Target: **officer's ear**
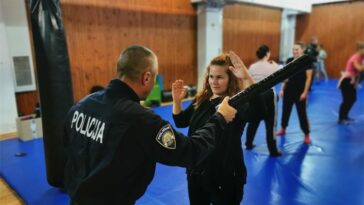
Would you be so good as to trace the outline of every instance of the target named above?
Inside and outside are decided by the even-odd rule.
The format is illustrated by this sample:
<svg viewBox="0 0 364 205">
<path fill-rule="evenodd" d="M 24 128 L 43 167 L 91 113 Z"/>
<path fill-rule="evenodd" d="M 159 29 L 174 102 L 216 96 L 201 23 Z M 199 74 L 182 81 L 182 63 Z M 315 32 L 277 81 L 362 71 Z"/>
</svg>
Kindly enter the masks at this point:
<svg viewBox="0 0 364 205">
<path fill-rule="evenodd" d="M 149 71 L 147 71 L 143 73 L 142 78 L 142 85 L 149 85 L 150 83 L 150 81 L 154 81 L 153 78 L 153 76 L 151 72 Z"/>
</svg>

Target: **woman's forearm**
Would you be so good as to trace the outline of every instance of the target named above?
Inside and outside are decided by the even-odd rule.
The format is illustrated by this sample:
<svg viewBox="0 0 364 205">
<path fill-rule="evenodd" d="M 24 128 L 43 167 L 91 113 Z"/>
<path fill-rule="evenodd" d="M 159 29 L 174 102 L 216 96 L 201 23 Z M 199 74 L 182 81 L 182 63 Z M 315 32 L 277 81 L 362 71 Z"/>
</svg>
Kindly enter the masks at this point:
<svg viewBox="0 0 364 205">
<path fill-rule="evenodd" d="M 304 89 L 304 93 L 305 93 L 307 94 L 309 90 L 311 84 L 312 78 L 312 70 L 307 70 L 306 73 L 306 80 Z"/>
<path fill-rule="evenodd" d="M 175 115 L 180 114 L 182 111 L 182 103 L 180 100 L 179 102 L 173 101 L 173 106 L 172 113 Z"/>
</svg>

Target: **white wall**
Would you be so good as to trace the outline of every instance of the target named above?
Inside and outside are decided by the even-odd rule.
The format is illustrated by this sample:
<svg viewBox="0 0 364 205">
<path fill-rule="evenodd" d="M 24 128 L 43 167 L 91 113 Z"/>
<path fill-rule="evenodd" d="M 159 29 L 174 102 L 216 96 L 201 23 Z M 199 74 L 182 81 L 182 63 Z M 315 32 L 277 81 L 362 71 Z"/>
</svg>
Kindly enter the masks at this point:
<svg viewBox="0 0 364 205">
<path fill-rule="evenodd" d="M 0 91 L 1 95 L 0 106 L 0 134 L 10 133 L 11 132 L 15 132 L 16 130 L 15 118 L 17 117 L 17 112 L 15 94 L 13 74 L 11 69 L 10 62 L 10 56 L 9 56 L 7 40 L 6 35 L 6 27 L 4 22 L 3 15 L 2 1 L 0 1 Z"/>
<path fill-rule="evenodd" d="M 297 12 L 291 10 L 285 9 L 283 9 L 281 16 L 281 26 L 280 47 L 280 61 L 286 62 L 286 60 L 290 57 L 292 57 L 292 49 L 294 44 L 295 38 L 296 22 L 296 18 Z"/>
<path fill-rule="evenodd" d="M 15 132 L 16 128 L 15 120 L 17 116 L 17 110 L 15 94 L 16 90 L 15 86 L 14 67 L 12 60 L 12 56 L 29 56 L 31 61 L 31 67 L 33 67 L 28 27 L 25 10 L 25 5 L 24 0 L 0 0 L 0 94 L 0 134 Z M 19 88 L 25 90 L 35 90 L 35 82 L 34 85 L 26 88 Z M 33 83 L 34 81 L 34 72 L 32 72 Z"/>
<path fill-rule="evenodd" d="M 35 84 L 35 80 L 33 64 L 33 60 L 31 56 L 32 54 L 30 43 L 30 39 L 27 20 L 24 0 L 2 0 L 2 6 L 3 18 L 5 23 L 7 40 L 8 42 L 9 53 L 11 62 L 11 67 L 14 68 L 12 58 L 14 56 L 29 56 L 31 69 L 32 69 L 31 75 L 33 85 L 21 86 L 15 86 L 15 92 L 30 91 L 34 91 L 36 88 Z"/>
</svg>

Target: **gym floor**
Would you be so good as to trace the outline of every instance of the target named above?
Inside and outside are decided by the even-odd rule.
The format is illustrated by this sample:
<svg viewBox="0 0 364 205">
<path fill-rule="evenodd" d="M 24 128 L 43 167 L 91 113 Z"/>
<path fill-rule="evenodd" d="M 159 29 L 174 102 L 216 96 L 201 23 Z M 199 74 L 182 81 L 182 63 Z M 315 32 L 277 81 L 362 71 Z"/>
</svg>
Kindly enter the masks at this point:
<svg viewBox="0 0 364 205">
<path fill-rule="evenodd" d="M 283 153 L 283 157 L 275 158 L 269 157 L 264 136 L 264 122 L 259 128 L 255 141 L 256 147 L 250 151 L 244 150 L 244 157 L 248 172 L 247 185 L 246 183 L 244 198 L 241 204 L 248 205 L 302 205 L 325 204 L 335 205 L 348 204 L 364 204 L 364 91 L 364 87 L 358 90 L 358 99 L 351 111 L 351 116 L 355 121 L 347 125 L 337 125 L 338 109 L 341 102 L 341 93 L 336 88 L 337 80 L 331 80 L 326 83 L 315 84 L 309 96 L 308 113 L 310 121 L 312 145 L 303 145 L 303 135 L 299 127 L 298 120 L 295 109 L 293 109 L 286 136 L 277 138 L 277 145 Z M 60 190 L 50 187 L 46 181 L 43 147 L 42 139 L 26 142 L 22 142 L 17 139 L 0 140 L 0 175 L 19 196 L 23 199 L 26 204 L 37 205 L 41 204 L 64 205 L 69 203 L 68 196 Z M 154 179 L 143 197 L 137 201 L 137 205 L 167 205 L 176 204 L 181 205 L 188 204 L 187 186 L 184 168 L 166 166 L 158 164 Z M 155 107 L 155 112 L 171 122 L 171 106 Z M 14 157 L 16 152 L 24 152 L 27 156 L 19 157 Z M 279 109 L 278 126 L 280 121 L 281 102 L 279 102 Z M 245 133 L 242 138 L 242 145 L 245 141 Z M 186 133 L 187 129 L 180 129 L 181 132 Z M 187 106 L 188 102 L 183 105 Z"/>
</svg>

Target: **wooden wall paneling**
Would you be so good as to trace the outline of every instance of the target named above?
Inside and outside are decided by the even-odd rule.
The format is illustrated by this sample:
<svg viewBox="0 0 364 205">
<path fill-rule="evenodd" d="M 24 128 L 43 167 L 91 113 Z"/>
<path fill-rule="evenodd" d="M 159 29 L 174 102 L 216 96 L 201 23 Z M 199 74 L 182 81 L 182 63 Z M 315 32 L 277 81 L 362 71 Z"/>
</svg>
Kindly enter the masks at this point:
<svg viewBox="0 0 364 205">
<path fill-rule="evenodd" d="M 280 31 L 281 19 L 281 10 L 273 8 L 243 4 L 236 4 L 234 5 L 228 5 L 224 7 L 223 28 L 223 50 L 226 51 L 233 50 L 243 59 L 244 63 L 248 66 L 257 60 L 255 54 L 258 47 L 263 43 L 269 46 L 271 50 L 272 59 L 279 60 Z"/>
<path fill-rule="evenodd" d="M 182 12 L 177 9 L 168 12 L 162 8 L 135 10 L 116 3 L 109 5 L 101 6 L 99 1 L 90 1 L 78 0 L 71 3 L 67 0 L 62 2 L 62 9 L 64 20 L 71 66 L 75 99 L 78 100 L 87 94 L 90 87 L 95 84 L 106 85 L 110 79 L 114 77 L 116 72 L 116 61 L 121 51 L 130 45 L 137 44 L 145 45 L 155 51 L 159 58 L 159 71 L 164 77 L 164 85 L 166 89 L 170 88 L 173 81 L 177 78 L 185 79 L 186 83 L 191 84 L 196 84 L 196 67 L 197 63 L 196 54 L 196 40 L 196 13 Z M 157 1 L 161 7 L 166 5 L 173 6 L 169 1 Z M 83 4 L 77 4 L 74 2 L 80 2 Z"/>
<path fill-rule="evenodd" d="M 347 60 L 355 51 L 356 41 L 364 41 L 364 1 L 354 1 L 350 2 L 338 3 L 330 4 L 326 4 L 314 6 L 310 14 L 297 16 L 296 33 L 296 40 L 301 40 L 307 43 L 309 43 L 311 36 L 317 36 L 319 39 L 319 43 L 323 44 L 328 54 L 328 57 L 326 63 L 326 68 L 330 77 L 339 78 L 342 70 L 344 70 Z"/>
<path fill-rule="evenodd" d="M 83 6 L 87 5 L 92 6 L 108 8 L 112 8 L 124 10 L 142 12 L 163 13 L 185 15 L 190 15 L 194 16 L 196 13 L 190 1 L 188 0 L 155 0 L 151 1 L 145 0 L 101 0 L 103 1 L 97 0 L 62 0 L 61 4 L 66 4 L 78 6 Z"/>
<path fill-rule="evenodd" d="M 17 104 L 18 114 L 29 115 L 29 114 L 33 114 L 35 110 L 36 103 L 39 103 L 39 99 L 38 92 L 34 91 L 30 92 L 28 92 L 16 93 L 16 100 Z"/>
<path fill-rule="evenodd" d="M 137 0 L 125 0 L 121 1 L 109 0 L 61 0 L 61 7 L 64 22 L 71 68 L 73 89 L 75 101 L 79 100 L 88 94 L 90 88 L 96 84 L 106 86 L 116 73 L 116 62 L 121 50 L 132 44 L 140 44 L 148 47 L 155 51 L 159 58 L 159 71 L 164 77 L 164 87 L 169 90 L 172 82 L 177 78 L 184 79 L 187 84 L 196 84 L 197 74 L 197 53 L 196 49 L 197 45 L 197 21 L 196 12 L 190 2 L 185 0 L 157 0 L 153 1 Z M 38 100 L 38 92 L 16 93 L 18 111 L 25 114 L 33 114 L 35 104 Z"/>
<path fill-rule="evenodd" d="M 97 84 L 106 85 L 115 74 L 116 60 L 122 49 L 132 44 L 142 44 L 154 50 L 159 57 L 159 64 L 160 72 L 164 77 L 164 85 L 168 90 L 172 82 L 178 78 L 182 78 L 189 84 L 195 84 L 197 79 L 196 68 L 197 64 L 196 45 L 197 21 L 196 12 L 188 1 L 178 0 L 174 1 L 164 0 L 149 1 L 135 0 L 116 1 L 110 0 L 64 0 L 61 1 L 71 67 L 75 100 L 79 100 L 87 94 L 92 85 Z M 296 39 L 308 42 L 311 35 L 318 36 L 328 52 L 327 66 L 330 76 L 338 77 L 345 64 L 347 59 L 355 50 L 355 42 L 364 39 L 364 27 L 362 19 L 364 19 L 364 2 L 360 1 L 320 5 L 314 7 L 311 14 L 297 17 Z M 223 46 L 224 51 L 233 50 L 239 54 L 248 66 L 256 60 L 255 55 L 256 48 L 263 43 L 271 47 L 273 59 L 277 60 L 279 54 L 280 26 L 281 10 L 277 9 L 252 5 L 240 4 L 236 5 L 227 5 L 224 9 Z M 38 99 L 36 91 L 27 93 L 17 93 L 18 111 L 27 114 L 31 114 Z"/>
</svg>

